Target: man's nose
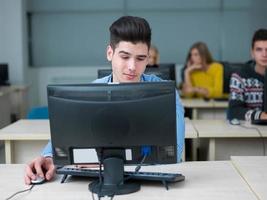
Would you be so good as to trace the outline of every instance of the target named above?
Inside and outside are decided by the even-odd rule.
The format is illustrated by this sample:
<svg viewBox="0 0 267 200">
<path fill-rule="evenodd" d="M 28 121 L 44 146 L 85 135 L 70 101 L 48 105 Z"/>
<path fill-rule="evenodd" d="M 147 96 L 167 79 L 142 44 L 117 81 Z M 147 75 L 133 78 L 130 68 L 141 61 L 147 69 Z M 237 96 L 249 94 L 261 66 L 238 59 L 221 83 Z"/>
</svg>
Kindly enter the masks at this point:
<svg viewBox="0 0 267 200">
<path fill-rule="evenodd" d="M 131 59 L 128 64 L 128 69 L 131 71 L 135 71 L 136 69 L 136 64 L 134 60 L 132 59 Z"/>
</svg>

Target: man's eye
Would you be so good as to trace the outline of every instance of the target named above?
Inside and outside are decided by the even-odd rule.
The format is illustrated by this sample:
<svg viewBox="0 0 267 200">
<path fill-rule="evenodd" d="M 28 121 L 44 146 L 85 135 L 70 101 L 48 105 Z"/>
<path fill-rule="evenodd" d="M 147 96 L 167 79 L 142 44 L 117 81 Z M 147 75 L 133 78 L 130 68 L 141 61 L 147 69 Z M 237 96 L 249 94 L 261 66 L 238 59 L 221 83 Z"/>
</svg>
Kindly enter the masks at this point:
<svg viewBox="0 0 267 200">
<path fill-rule="evenodd" d="M 130 57 L 125 56 L 120 57 L 125 60 L 126 60 Z"/>
<path fill-rule="evenodd" d="M 144 61 L 146 59 L 144 58 L 137 58 L 138 61 Z"/>
</svg>

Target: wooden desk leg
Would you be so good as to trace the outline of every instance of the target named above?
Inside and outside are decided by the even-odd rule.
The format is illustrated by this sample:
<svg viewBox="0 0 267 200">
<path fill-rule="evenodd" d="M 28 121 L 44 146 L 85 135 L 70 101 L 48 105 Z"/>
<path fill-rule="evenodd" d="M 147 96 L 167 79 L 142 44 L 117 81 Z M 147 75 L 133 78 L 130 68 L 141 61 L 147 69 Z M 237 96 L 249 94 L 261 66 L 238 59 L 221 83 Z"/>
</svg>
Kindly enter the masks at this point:
<svg viewBox="0 0 267 200">
<path fill-rule="evenodd" d="M 198 115 L 197 108 L 193 108 L 192 111 L 192 119 L 198 119 Z"/>
<path fill-rule="evenodd" d="M 215 138 L 210 138 L 209 141 L 208 160 L 210 161 L 214 161 L 215 159 L 215 149 L 216 151 L 215 146 Z"/>
<path fill-rule="evenodd" d="M 6 164 L 11 164 L 12 162 L 12 141 L 10 140 L 5 140 L 5 160 Z"/>
</svg>

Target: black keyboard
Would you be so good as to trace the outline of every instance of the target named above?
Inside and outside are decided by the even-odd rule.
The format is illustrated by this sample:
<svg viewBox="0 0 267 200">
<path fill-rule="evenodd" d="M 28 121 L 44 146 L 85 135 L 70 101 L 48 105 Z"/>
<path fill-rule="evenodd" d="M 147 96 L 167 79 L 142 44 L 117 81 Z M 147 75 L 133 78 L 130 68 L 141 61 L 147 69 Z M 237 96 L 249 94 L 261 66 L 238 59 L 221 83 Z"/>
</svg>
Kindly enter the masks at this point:
<svg viewBox="0 0 267 200">
<path fill-rule="evenodd" d="M 252 120 L 251 123 L 257 125 L 267 125 L 267 120 L 257 119 L 259 120 Z"/>
<path fill-rule="evenodd" d="M 125 171 L 124 174 L 125 177 L 130 177 L 131 179 L 138 180 L 156 181 L 171 182 L 175 182 L 182 181 L 186 178 L 181 174 L 175 173 L 170 173 L 150 172 L 135 172 Z M 83 176 L 87 177 L 98 178 L 99 176 L 99 170 L 97 169 L 79 168 L 64 167 L 57 169 L 57 174 L 69 175 L 76 176 Z"/>
</svg>

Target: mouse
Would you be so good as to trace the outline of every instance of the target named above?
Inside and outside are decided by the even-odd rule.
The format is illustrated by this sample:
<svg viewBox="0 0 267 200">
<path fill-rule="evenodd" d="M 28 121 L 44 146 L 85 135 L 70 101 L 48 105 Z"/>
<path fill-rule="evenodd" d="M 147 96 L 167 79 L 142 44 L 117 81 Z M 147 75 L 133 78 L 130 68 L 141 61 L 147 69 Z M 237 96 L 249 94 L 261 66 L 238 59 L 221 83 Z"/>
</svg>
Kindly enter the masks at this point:
<svg viewBox="0 0 267 200">
<path fill-rule="evenodd" d="M 45 178 L 38 176 L 37 175 L 35 180 L 31 180 L 31 184 L 36 184 L 34 185 L 38 184 L 41 184 L 45 182 L 47 180 Z"/>
<path fill-rule="evenodd" d="M 238 119 L 234 118 L 230 120 L 230 124 L 235 125 L 240 125 L 240 121 Z"/>
</svg>

